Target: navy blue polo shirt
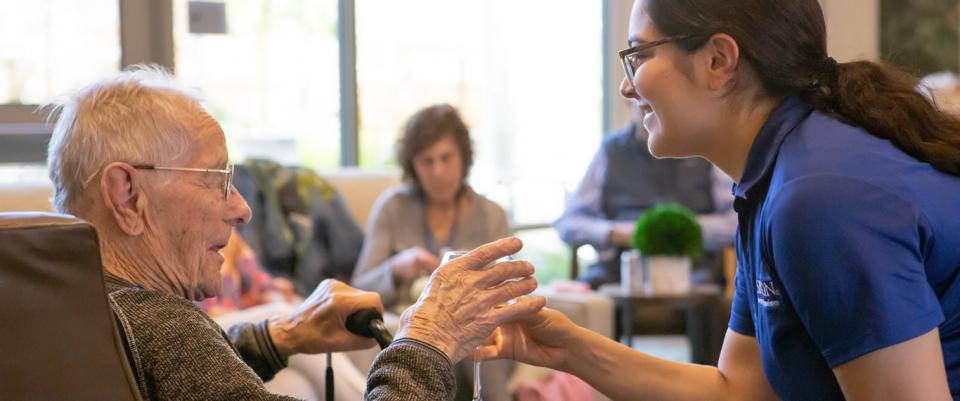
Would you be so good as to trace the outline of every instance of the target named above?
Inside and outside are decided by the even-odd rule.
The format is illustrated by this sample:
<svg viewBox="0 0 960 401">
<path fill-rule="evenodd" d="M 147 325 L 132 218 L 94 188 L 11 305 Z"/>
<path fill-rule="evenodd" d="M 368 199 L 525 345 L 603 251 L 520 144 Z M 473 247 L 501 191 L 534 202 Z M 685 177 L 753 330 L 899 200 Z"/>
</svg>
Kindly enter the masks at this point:
<svg viewBox="0 0 960 401">
<path fill-rule="evenodd" d="M 783 400 L 839 400 L 844 398 L 831 369 L 873 351 L 909 340 L 939 327 L 950 390 L 956 400 L 960 394 L 960 234 L 960 177 L 943 173 L 896 148 L 891 142 L 817 112 L 797 97 L 787 98 L 771 115 L 752 145 L 741 182 L 733 187 L 740 225 L 736 242 L 739 262 L 730 328 L 743 335 L 754 336 L 759 344 L 764 372 L 773 389 Z"/>
</svg>

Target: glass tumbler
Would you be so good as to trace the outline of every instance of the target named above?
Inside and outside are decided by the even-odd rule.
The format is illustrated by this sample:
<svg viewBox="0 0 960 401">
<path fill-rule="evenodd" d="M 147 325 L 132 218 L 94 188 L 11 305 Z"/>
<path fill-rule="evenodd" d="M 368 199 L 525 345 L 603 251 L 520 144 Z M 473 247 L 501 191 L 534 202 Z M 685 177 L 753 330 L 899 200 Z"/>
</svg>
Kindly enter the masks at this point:
<svg viewBox="0 0 960 401">
<path fill-rule="evenodd" d="M 480 346 L 477 346 L 474 351 L 473 382 L 472 401 L 482 401 L 481 387 L 481 363 L 479 360 L 481 351 Z M 467 251 L 449 251 L 444 254 L 440 265 L 443 265 L 452 260 L 467 254 Z M 511 256 L 507 256 L 492 263 L 490 266 L 497 263 L 514 259 Z"/>
</svg>

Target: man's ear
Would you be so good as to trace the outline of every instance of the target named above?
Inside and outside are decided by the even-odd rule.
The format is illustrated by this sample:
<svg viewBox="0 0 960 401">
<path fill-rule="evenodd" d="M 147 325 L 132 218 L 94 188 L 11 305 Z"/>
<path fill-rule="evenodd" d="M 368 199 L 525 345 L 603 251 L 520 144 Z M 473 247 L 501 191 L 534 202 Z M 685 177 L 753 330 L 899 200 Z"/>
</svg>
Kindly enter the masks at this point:
<svg viewBox="0 0 960 401">
<path fill-rule="evenodd" d="M 128 164 L 119 162 L 113 162 L 106 166 L 100 181 L 101 196 L 109 213 L 114 219 L 118 227 L 128 235 L 137 236 L 143 233 L 145 225 L 145 208 L 147 203 L 143 193 L 140 189 L 139 177 L 135 168 Z"/>
<path fill-rule="evenodd" d="M 708 40 L 703 49 L 706 53 L 704 55 L 707 59 L 707 84 L 709 89 L 713 91 L 721 91 L 725 94 L 732 89 L 738 78 L 738 74 L 740 61 L 739 46 L 737 42 L 730 36 L 726 34 L 720 33 L 714 35 Z"/>
</svg>

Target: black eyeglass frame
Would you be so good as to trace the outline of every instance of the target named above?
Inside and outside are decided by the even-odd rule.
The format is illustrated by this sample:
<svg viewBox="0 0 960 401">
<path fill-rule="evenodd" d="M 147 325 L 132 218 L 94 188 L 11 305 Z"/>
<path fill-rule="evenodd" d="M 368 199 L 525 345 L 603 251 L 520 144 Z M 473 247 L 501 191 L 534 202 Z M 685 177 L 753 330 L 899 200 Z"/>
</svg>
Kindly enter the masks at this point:
<svg viewBox="0 0 960 401">
<path fill-rule="evenodd" d="M 628 81 L 629 81 L 633 87 L 633 80 L 635 76 L 637 67 L 634 67 L 631 58 L 639 54 L 638 53 L 669 43 L 685 40 L 702 35 L 692 34 L 685 34 L 683 35 L 673 36 L 649 42 L 644 43 L 621 50 L 618 53 Z M 639 66 L 639 61 L 636 65 Z"/>
<path fill-rule="evenodd" d="M 229 199 L 229 195 L 232 188 L 232 179 L 234 175 L 234 164 L 228 164 L 226 169 L 210 169 L 181 167 L 171 167 L 148 165 L 133 165 L 134 169 L 147 170 L 181 171 L 193 172 L 212 173 L 217 173 L 226 175 L 226 178 L 223 189 L 223 198 L 225 201 Z"/>
</svg>

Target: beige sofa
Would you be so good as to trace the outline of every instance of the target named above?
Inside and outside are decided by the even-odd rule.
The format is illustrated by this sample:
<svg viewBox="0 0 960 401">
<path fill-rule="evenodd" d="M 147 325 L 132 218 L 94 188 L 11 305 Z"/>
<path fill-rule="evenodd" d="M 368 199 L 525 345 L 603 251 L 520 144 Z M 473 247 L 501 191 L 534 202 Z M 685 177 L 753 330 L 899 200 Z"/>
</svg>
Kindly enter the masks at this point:
<svg viewBox="0 0 960 401">
<path fill-rule="evenodd" d="M 383 190 L 400 182 L 399 173 L 391 170 L 361 170 L 357 168 L 344 168 L 335 172 L 322 174 L 343 196 L 352 216 L 360 227 L 364 227 L 370 210 L 376 199 Z M 52 194 L 52 185 L 48 180 L 36 178 L 21 182 L 0 184 L 0 212 L 19 211 L 51 211 L 52 207 L 49 201 Z"/>
<path fill-rule="evenodd" d="M 53 211 L 49 199 L 52 194 L 52 188 L 50 182 L 25 182 L 14 184 L 0 184 L 0 212 L 27 211 Z"/>
<path fill-rule="evenodd" d="M 399 174 L 395 171 L 370 171 L 351 168 L 345 168 L 336 172 L 322 174 L 343 196 L 351 214 L 361 228 L 365 228 L 370 210 L 376 199 L 383 190 L 399 183 Z M 544 289 L 539 291 L 548 297 L 548 306 L 563 312 L 575 322 L 608 337 L 612 336 L 614 309 L 611 299 L 595 294 L 560 294 Z M 326 362 L 324 355 L 304 355 L 291 358 L 290 366 L 265 385 L 272 391 L 305 399 L 323 399 Z M 377 353 L 377 349 L 333 355 L 335 378 L 336 399 L 344 401 L 362 400 L 366 373 Z M 40 181 L 0 185 L 0 211 L 47 211 L 51 209 L 49 201 L 52 191 L 50 183 Z M 254 321 L 291 310 L 294 306 L 286 304 L 270 304 L 229 314 L 215 319 L 224 327 L 243 321 Z M 511 387 L 548 375 L 548 370 L 520 365 L 510 382 Z M 388 327 L 397 327 L 397 316 L 386 316 Z"/>
</svg>

